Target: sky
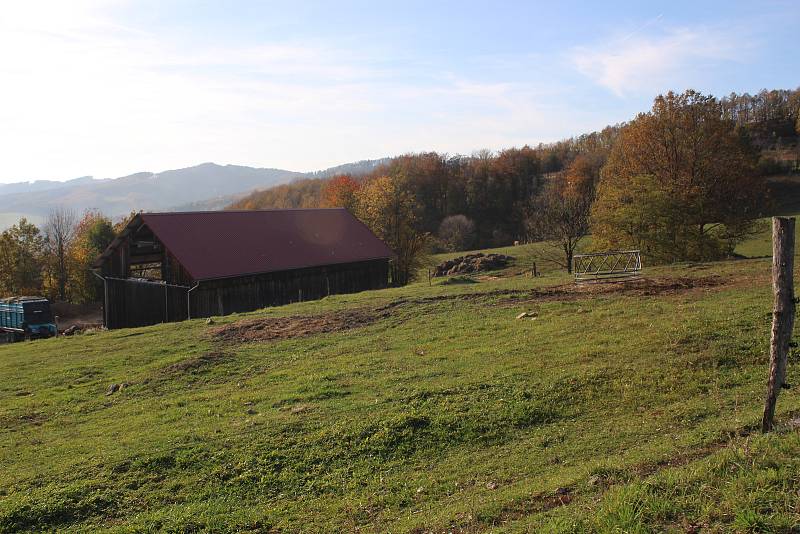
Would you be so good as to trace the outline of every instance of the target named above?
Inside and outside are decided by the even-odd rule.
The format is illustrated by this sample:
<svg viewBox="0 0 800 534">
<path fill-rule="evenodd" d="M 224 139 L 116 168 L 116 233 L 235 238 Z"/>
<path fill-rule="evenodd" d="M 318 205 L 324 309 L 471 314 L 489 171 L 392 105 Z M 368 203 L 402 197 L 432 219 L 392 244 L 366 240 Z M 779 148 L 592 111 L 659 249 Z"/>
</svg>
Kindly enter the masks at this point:
<svg viewBox="0 0 800 534">
<path fill-rule="evenodd" d="M 657 93 L 691 88 L 715 95 L 800 86 L 800 55 L 797 50 L 800 3 L 796 1 L 633 2 L 439 1 L 332 1 L 68 0 L 0 0 L 0 183 L 44 179 L 62 180 L 88 175 L 103 178 L 180 168 L 206 162 L 310 171 L 348 162 L 429 150 L 458 154 L 550 142 L 625 121 L 648 109 Z"/>
</svg>

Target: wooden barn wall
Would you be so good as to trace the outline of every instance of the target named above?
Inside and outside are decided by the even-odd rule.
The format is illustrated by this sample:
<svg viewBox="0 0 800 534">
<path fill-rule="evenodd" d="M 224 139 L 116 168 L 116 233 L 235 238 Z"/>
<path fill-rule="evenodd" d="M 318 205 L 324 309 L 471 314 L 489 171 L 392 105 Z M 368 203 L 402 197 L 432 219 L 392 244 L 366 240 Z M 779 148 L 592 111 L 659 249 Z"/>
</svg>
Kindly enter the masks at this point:
<svg viewBox="0 0 800 534">
<path fill-rule="evenodd" d="M 367 290 L 384 288 L 388 286 L 388 259 L 287 271 L 204 282 L 196 289 L 191 292 L 192 317 L 204 317 L 249 311 L 269 306 L 274 306 L 294 302 L 320 299 L 331 294 L 351 293 Z"/>
<path fill-rule="evenodd" d="M 125 278 L 129 275 L 128 264 L 129 243 L 126 237 L 121 244 L 112 252 L 102 265 L 101 270 L 102 276 L 107 277 Z"/>
<path fill-rule="evenodd" d="M 388 259 L 354 263 L 287 271 L 203 282 L 189 293 L 191 312 L 193 318 L 256 310 L 264 307 L 322 298 L 331 294 L 350 293 L 388 287 Z M 142 326 L 187 319 L 187 287 L 183 287 L 133 280 L 107 278 L 106 282 L 107 296 L 105 306 L 106 325 L 108 329 Z"/>
<path fill-rule="evenodd" d="M 105 280 L 106 288 L 105 317 L 106 327 L 110 329 L 118 328 L 144 326 L 168 322 L 185 320 L 187 316 L 187 294 L 188 288 L 178 287 L 164 284 L 130 280 L 109 278 Z"/>
</svg>

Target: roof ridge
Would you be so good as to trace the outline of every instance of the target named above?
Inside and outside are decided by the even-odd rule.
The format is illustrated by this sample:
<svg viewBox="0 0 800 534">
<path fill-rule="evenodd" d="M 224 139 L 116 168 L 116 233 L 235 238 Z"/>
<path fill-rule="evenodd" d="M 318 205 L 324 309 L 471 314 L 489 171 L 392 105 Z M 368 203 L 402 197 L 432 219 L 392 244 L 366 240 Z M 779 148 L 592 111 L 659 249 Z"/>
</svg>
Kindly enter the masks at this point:
<svg viewBox="0 0 800 534">
<path fill-rule="evenodd" d="M 168 212 L 139 212 L 138 215 L 150 216 L 157 215 L 178 215 L 203 214 L 245 213 L 275 212 L 290 211 L 323 211 L 346 210 L 346 208 L 340 207 L 319 207 L 317 208 L 276 208 L 254 209 L 219 210 L 180 211 Z"/>
</svg>

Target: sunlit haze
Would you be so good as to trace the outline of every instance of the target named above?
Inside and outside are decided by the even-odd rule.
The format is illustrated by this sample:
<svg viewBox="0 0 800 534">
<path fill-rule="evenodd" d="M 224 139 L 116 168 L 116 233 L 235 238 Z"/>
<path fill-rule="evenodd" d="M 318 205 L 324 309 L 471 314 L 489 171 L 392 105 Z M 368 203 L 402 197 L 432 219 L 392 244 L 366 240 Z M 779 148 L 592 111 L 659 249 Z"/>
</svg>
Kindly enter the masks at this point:
<svg viewBox="0 0 800 534">
<path fill-rule="evenodd" d="M 3 156 L 0 182 L 46 179 L 62 180 L 87 175 L 103 178 L 189 166 L 207 161 L 308 171 L 357 160 L 424 150 L 459 153 L 552 141 L 626 120 L 647 109 L 658 92 L 693 88 L 717 95 L 799 85 L 800 60 L 795 45 L 800 8 L 796 2 L 671 2 L 668 6 L 631 2 L 608 7 L 594 3 L 504 2 L 504 8 L 483 2 L 306 2 L 72 1 L 35 2 L 3 2 L 0 25 L 0 144 Z"/>
</svg>

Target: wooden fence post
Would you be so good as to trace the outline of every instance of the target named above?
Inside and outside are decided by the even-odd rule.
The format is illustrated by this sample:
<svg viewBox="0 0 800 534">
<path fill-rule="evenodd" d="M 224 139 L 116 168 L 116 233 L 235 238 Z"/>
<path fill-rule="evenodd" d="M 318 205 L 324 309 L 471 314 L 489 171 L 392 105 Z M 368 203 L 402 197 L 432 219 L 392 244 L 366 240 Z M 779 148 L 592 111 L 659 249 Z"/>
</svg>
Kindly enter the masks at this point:
<svg viewBox="0 0 800 534">
<path fill-rule="evenodd" d="M 795 218 L 773 217 L 773 255 L 772 270 L 774 301 L 773 318 L 771 336 L 769 378 L 764 412 L 762 420 L 762 432 L 769 432 L 772 428 L 777 397 L 781 388 L 785 387 L 785 376 L 788 355 L 794 323 L 795 309 L 795 302 L 793 280 L 793 268 L 795 237 Z"/>
</svg>

